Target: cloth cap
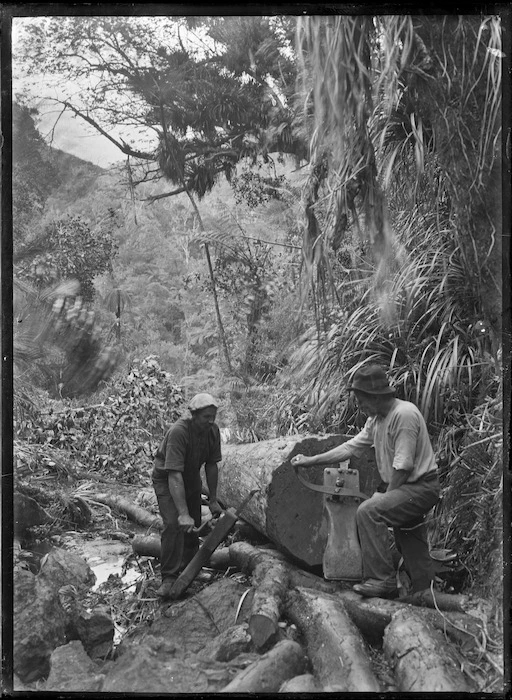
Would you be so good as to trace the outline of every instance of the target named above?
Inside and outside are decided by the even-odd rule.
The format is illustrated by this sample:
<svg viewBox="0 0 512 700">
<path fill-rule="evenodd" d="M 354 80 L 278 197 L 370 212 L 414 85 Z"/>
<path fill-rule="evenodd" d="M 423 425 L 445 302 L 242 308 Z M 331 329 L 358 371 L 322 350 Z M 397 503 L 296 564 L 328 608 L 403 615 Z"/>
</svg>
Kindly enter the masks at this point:
<svg viewBox="0 0 512 700">
<path fill-rule="evenodd" d="M 358 390 L 370 394 L 381 395 L 390 394 L 394 394 L 395 390 L 389 384 L 385 371 L 378 365 L 373 364 L 362 367 L 355 372 L 352 380 L 352 384 L 348 387 L 348 391 Z"/>
<path fill-rule="evenodd" d="M 219 403 L 213 396 L 208 393 L 199 393 L 194 396 L 191 400 L 188 406 L 190 411 L 195 411 L 203 409 L 212 406 L 218 408 Z"/>
</svg>

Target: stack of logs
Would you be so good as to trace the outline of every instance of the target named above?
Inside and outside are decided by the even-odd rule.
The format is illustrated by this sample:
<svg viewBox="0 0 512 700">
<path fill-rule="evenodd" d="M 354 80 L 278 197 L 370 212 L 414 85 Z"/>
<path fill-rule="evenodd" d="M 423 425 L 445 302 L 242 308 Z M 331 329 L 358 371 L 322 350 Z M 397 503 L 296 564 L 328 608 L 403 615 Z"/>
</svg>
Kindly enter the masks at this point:
<svg viewBox="0 0 512 700">
<path fill-rule="evenodd" d="M 213 553 L 208 566 L 214 569 L 239 571 L 250 577 L 252 589 L 248 630 L 255 648 L 263 655 L 238 675 L 222 692 L 381 692 L 385 689 L 374 670 L 370 647 L 383 648 L 398 692 L 469 692 L 475 690 L 470 679 L 463 671 L 458 649 L 471 648 L 482 635 L 481 621 L 467 612 L 476 604 L 467 596 L 428 592 L 393 601 L 375 598 L 366 600 L 348 589 L 345 583 L 328 581 L 295 565 L 285 555 L 266 545 L 256 546 L 245 541 L 237 541 Z M 135 552 L 148 554 L 157 552 L 157 537 L 136 536 L 131 543 Z M 283 619 L 295 624 L 301 634 L 301 642 L 280 639 L 280 623 Z"/>
</svg>

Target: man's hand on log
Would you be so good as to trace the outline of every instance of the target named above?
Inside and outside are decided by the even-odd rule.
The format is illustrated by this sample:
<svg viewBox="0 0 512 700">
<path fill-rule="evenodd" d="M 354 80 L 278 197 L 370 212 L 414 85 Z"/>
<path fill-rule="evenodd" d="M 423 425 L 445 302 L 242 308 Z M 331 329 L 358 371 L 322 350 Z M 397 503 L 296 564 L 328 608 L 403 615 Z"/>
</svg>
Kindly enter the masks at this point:
<svg viewBox="0 0 512 700">
<path fill-rule="evenodd" d="M 178 515 L 178 525 L 180 529 L 185 532 L 192 532 L 195 525 L 193 518 L 188 514 Z"/>
<path fill-rule="evenodd" d="M 214 517 L 222 514 L 223 510 L 217 500 L 210 500 L 208 505 L 209 505 L 210 512 L 211 512 Z"/>
<path fill-rule="evenodd" d="M 291 464 L 301 466 L 306 466 L 310 464 L 311 458 L 306 456 L 302 454 L 299 454 L 294 456 L 291 460 Z"/>
</svg>

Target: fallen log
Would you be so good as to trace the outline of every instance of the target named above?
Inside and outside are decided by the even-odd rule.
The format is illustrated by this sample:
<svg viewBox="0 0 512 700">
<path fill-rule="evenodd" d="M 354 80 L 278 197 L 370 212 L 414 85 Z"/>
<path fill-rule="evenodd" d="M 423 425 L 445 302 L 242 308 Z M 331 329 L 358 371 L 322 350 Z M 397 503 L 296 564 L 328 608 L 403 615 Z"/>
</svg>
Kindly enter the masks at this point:
<svg viewBox="0 0 512 700">
<path fill-rule="evenodd" d="M 436 591 L 432 592 L 429 588 L 407 596 L 401 599 L 401 602 L 407 603 L 414 606 L 425 607 L 447 611 L 461 612 L 465 612 L 473 607 L 473 603 L 469 597 L 462 594 L 452 594 Z"/>
<path fill-rule="evenodd" d="M 344 584 L 341 582 L 330 582 L 308 571 L 301 569 L 288 559 L 280 552 L 274 549 L 258 547 L 245 542 L 235 542 L 229 546 L 229 561 L 225 566 L 234 566 L 246 573 L 252 573 L 255 565 L 259 560 L 259 555 L 266 555 L 280 560 L 286 564 L 289 583 L 290 588 L 302 587 L 330 593 L 334 593 L 344 589 Z M 210 560 L 210 564 L 215 568 L 220 564 L 221 558 L 219 555 L 219 560 L 215 559 L 216 552 Z M 221 556 L 223 563 L 226 563 L 224 552 Z"/>
<path fill-rule="evenodd" d="M 315 676 L 326 692 L 380 692 L 382 688 L 373 671 L 366 645 L 358 629 L 349 616 L 341 599 L 337 596 L 301 588 L 288 593 L 286 611 L 288 616 L 300 629 L 306 640 L 307 652 L 314 670 Z"/>
<path fill-rule="evenodd" d="M 312 491 L 299 482 L 289 460 L 296 454 L 314 455 L 328 450 L 346 441 L 348 437 L 343 435 L 315 436 L 308 435 L 284 437 L 255 443 L 235 445 L 223 445 L 223 460 L 220 465 L 217 494 L 220 500 L 228 505 L 237 507 L 254 487 L 260 490 L 245 508 L 242 514 L 243 519 L 268 538 L 279 549 L 303 565 L 312 567 L 321 565 L 327 538 L 327 529 L 323 514 L 323 497 L 321 493 Z M 361 492 L 372 494 L 380 481 L 376 467 L 373 449 L 369 447 L 360 458 L 352 458 L 350 466 L 359 470 Z M 323 484 L 323 465 L 302 468 L 305 478 L 316 484 Z"/>
<path fill-rule="evenodd" d="M 285 682 L 279 689 L 278 693 L 319 693 L 324 691 L 312 674 L 301 674 L 303 675 L 296 676 Z"/>
<path fill-rule="evenodd" d="M 161 543 L 160 536 L 154 535 L 136 535 L 131 539 L 131 544 L 133 552 L 141 556 L 145 556 L 157 558 L 159 559 L 161 554 Z"/>
<path fill-rule="evenodd" d="M 289 583 L 288 570 L 286 564 L 277 557 L 273 557 L 266 551 L 259 550 L 244 542 L 233 543 L 229 548 L 230 561 L 242 571 L 251 573 L 252 579 L 251 583 L 255 591 L 251 607 L 251 612 L 249 620 L 249 633 L 255 646 L 260 649 L 268 642 L 274 640 L 277 634 L 279 621 Z"/>
<path fill-rule="evenodd" d="M 307 664 L 307 659 L 300 645 L 292 640 L 284 640 L 277 643 L 273 648 L 242 671 L 226 686 L 219 692 L 224 693 L 265 693 L 278 692 L 283 683 L 287 680 L 305 672 Z"/>
<path fill-rule="evenodd" d="M 468 614 L 449 611 L 445 612 L 412 606 L 403 602 L 404 599 L 396 600 L 389 600 L 378 598 L 364 598 L 351 591 L 341 591 L 339 594 L 351 618 L 360 630 L 367 641 L 371 644 L 380 644 L 386 628 L 390 623 L 394 614 L 401 610 L 416 614 L 424 623 L 430 625 L 455 641 L 466 645 L 475 643 L 475 639 L 481 639 L 482 627 L 478 619 Z"/>
<path fill-rule="evenodd" d="M 383 646 L 384 652 L 392 667 L 399 692 L 420 692 L 427 693 L 434 692 L 461 693 L 474 691 L 451 653 L 450 646 L 444 639 L 442 634 L 428 625 L 414 612 L 400 609 L 393 617 L 384 634 Z"/>
<path fill-rule="evenodd" d="M 87 496 L 87 500 L 91 502 L 98 502 L 126 515 L 128 518 L 142 526 L 151 529 L 162 530 L 163 526 L 161 517 L 150 512 L 134 503 L 125 497 L 113 494 L 101 493 L 94 493 Z"/>
</svg>

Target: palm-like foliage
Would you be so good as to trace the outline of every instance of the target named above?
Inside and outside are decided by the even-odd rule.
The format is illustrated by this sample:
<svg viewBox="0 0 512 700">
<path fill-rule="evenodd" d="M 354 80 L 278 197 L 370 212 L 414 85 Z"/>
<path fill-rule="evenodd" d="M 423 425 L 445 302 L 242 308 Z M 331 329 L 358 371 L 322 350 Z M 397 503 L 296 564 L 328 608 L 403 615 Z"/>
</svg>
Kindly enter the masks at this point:
<svg viewBox="0 0 512 700">
<path fill-rule="evenodd" d="M 338 400 L 339 385 L 364 362 L 377 361 L 387 366 L 402 396 L 417 402 L 427 419 L 435 424 L 444 422 L 451 411 L 468 412 L 499 365 L 500 253 L 496 194 L 499 190 L 496 165 L 500 136 L 500 22 L 498 17 L 397 17 L 307 16 L 298 23 L 298 44 L 302 60 L 305 118 L 310 127 L 311 167 L 310 184 L 305 190 L 304 256 L 306 261 L 306 277 L 315 297 L 321 296 L 328 276 L 336 293 L 334 307 L 324 295 L 325 330 L 312 329 L 294 364 L 302 385 L 299 394 L 319 417 L 331 414 Z M 352 241 L 356 230 L 370 243 L 369 264 L 364 283 L 351 273 L 341 285 L 336 270 L 336 255 L 342 244 L 358 248 Z M 487 341 L 471 329 L 482 320 Z"/>
<path fill-rule="evenodd" d="M 375 283 L 384 287 L 388 270 L 401 262 L 395 257 L 397 232 L 391 225 L 388 208 L 393 216 L 404 208 L 439 213 L 442 227 L 447 216 L 455 225 L 449 229 L 457 241 L 466 275 L 471 277 L 478 296 L 479 314 L 484 313 L 495 334 L 499 333 L 500 254 L 499 237 L 499 170 L 501 65 L 500 24 L 499 17 L 389 17 L 309 16 L 298 21 L 298 45 L 302 60 L 305 118 L 310 127 L 311 175 L 309 187 L 305 191 L 304 251 L 308 282 L 318 283 L 314 290 L 320 292 L 332 266 L 331 248 L 336 251 L 352 230 L 359 230 L 363 238 L 370 240 L 376 269 Z M 416 242 L 427 233 L 418 225 L 415 232 Z"/>
<path fill-rule="evenodd" d="M 374 361 L 387 367 L 400 397 L 416 402 L 429 424 L 438 426 L 449 419 L 449 415 L 472 411 L 479 396 L 485 396 L 495 379 L 488 337 L 474 329 L 476 298 L 464 271 L 460 248 L 448 240 L 442 241 L 432 224 L 429 237 L 421 248 L 409 253 L 405 248 L 400 252 L 403 262 L 387 280 L 385 289 L 375 289 L 371 272 L 365 281 L 357 280 L 358 292 L 354 294 L 354 288 L 350 279 L 339 285 L 339 293 L 343 300 L 343 311 L 333 315 L 330 326 L 319 341 L 316 327 L 307 332 L 302 346 L 291 359 L 292 377 L 288 384 L 297 387 L 296 394 L 299 401 L 310 408 L 315 419 L 321 423 L 348 419 L 353 408 L 348 402 L 342 402 L 340 414 L 340 395 L 345 384 L 362 364 Z"/>
</svg>

